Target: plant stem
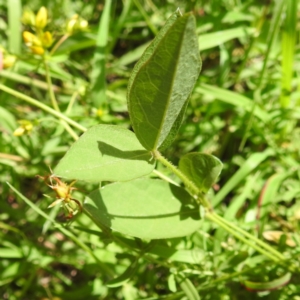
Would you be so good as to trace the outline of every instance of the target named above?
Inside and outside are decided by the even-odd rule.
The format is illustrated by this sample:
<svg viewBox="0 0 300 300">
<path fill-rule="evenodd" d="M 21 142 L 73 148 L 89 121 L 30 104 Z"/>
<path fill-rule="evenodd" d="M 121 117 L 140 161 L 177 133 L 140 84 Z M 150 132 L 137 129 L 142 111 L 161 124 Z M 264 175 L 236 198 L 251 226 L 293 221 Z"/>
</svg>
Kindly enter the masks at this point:
<svg viewBox="0 0 300 300">
<path fill-rule="evenodd" d="M 67 123 L 71 125 L 81 131 L 85 132 L 87 129 L 83 126 L 69 118 L 60 112 L 55 110 L 35 99 L 23 94 L 16 91 L 2 84 L 0 84 L 0 90 L 2 90 L 20 99 L 25 101 L 30 104 L 41 109 L 58 118 L 63 120 Z"/>
<path fill-rule="evenodd" d="M 66 34 L 62 36 L 54 46 L 51 50 L 50 53 L 50 55 L 53 55 L 55 52 L 64 41 L 71 35 L 68 34 Z"/>
<path fill-rule="evenodd" d="M 153 151 L 154 157 L 175 174 L 180 178 L 187 188 L 192 195 L 196 195 L 199 203 L 203 205 L 206 210 L 206 218 L 212 221 L 217 224 L 229 233 L 246 244 L 260 253 L 264 255 L 273 261 L 283 264 L 286 260 L 285 256 L 280 253 L 276 250 L 256 237 L 237 226 L 229 222 L 220 216 L 214 213 L 210 204 L 208 200 L 204 196 L 195 184 L 191 181 L 175 166 L 157 151 Z M 295 267 L 290 265 L 288 270 L 295 271 Z"/>
<path fill-rule="evenodd" d="M 179 184 L 174 181 L 170 178 L 163 174 L 159 171 L 154 169 L 152 172 L 162 179 L 174 185 L 180 186 L 179 185 Z"/>
<path fill-rule="evenodd" d="M 98 259 L 98 258 L 90 248 L 83 242 L 79 239 L 77 237 L 73 232 L 66 228 L 59 225 L 43 211 L 37 206 L 27 198 L 20 193 L 20 192 L 7 182 L 7 184 L 20 198 L 36 212 L 44 218 L 54 224 L 57 229 L 61 231 L 64 235 L 68 237 L 76 244 L 92 257 L 93 257 L 97 264 L 101 267 L 102 271 L 112 277 L 114 273 L 109 267 Z"/>
<path fill-rule="evenodd" d="M 43 59 L 44 67 L 45 67 L 46 79 L 48 87 L 48 90 L 51 102 L 53 107 L 56 111 L 60 111 L 56 98 L 54 92 L 52 88 L 52 82 L 50 74 L 48 65 L 44 55 Z"/>
<path fill-rule="evenodd" d="M 283 255 L 272 247 L 270 246 L 266 243 L 262 241 L 253 235 L 249 233 L 241 228 L 235 225 L 218 215 L 214 213 L 214 217 L 218 218 L 221 221 L 225 224 L 233 229 L 237 232 L 241 234 L 250 239 L 256 243 L 260 246 L 264 248 L 275 256 L 279 259 L 281 260 L 285 260 L 285 256 Z"/>
<path fill-rule="evenodd" d="M 49 69 L 45 56 L 43 56 L 43 61 L 45 69 L 46 76 L 46 80 L 48 85 L 48 89 L 51 102 L 53 107 L 56 111 L 60 112 L 60 109 L 57 102 L 52 86 L 52 82 L 50 74 Z M 61 120 L 62 125 L 63 125 L 68 133 L 76 140 L 79 138 L 77 134 L 74 131 L 69 125 L 68 123 L 67 123 L 63 120 Z"/>
<path fill-rule="evenodd" d="M 144 17 L 145 21 L 147 24 L 149 28 L 155 36 L 156 34 L 157 36 L 158 31 L 157 30 L 153 25 L 151 21 L 148 16 L 143 7 L 138 0 L 133 0 L 134 4 L 135 4 L 139 11 L 142 15 Z"/>
<path fill-rule="evenodd" d="M 196 198 L 203 207 L 209 211 L 213 211 L 211 205 L 208 200 L 204 197 L 202 193 L 194 183 L 190 180 L 175 166 L 170 162 L 163 156 L 161 154 L 159 151 L 155 150 L 154 152 L 153 150 L 153 156 L 165 166 L 169 169 L 182 180 L 186 187 L 190 192 L 192 195 L 198 197 Z"/>
<path fill-rule="evenodd" d="M 79 92 L 77 91 L 75 91 L 72 95 L 71 99 L 65 112 L 66 115 L 68 115 L 71 111 L 74 104 L 78 95 L 79 95 Z"/>
<path fill-rule="evenodd" d="M 236 229 L 237 228 L 232 228 L 232 226 L 228 226 L 227 224 L 223 222 L 223 218 L 222 220 L 219 219 L 221 218 L 214 213 L 207 213 L 206 216 L 206 218 L 212 221 L 217 224 L 231 234 L 252 248 L 256 250 L 267 257 L 276 262 L 280 262 L 280 259 L 272 254 L 253 243 L 247 239 L 234 229 Z"/>
</svg>

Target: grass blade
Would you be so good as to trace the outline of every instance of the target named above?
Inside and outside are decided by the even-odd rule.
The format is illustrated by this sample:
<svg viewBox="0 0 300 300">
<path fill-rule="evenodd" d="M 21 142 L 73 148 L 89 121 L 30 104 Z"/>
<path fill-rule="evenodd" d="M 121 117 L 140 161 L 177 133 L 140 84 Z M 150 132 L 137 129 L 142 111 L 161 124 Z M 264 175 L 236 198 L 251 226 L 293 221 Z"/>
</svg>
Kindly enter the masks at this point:
<svg viewBox="0 0 300 300">
<path fill-rule="evenodd" d="M 237 107 L 241 107 L 245 109 L 246 111 L 251 112 L 253 108 L 253 101 L 250 99 L 240 94 L 225 89 L 202 83 L 195 89 L 195 93 L 196 92 L 209 96 L 216 98 L 221 101 L 231 104 Z M 267 112 L 263 111 L 260 107 L 256 106 L 254 111 L 254 115 L 261 120 L 266 123 L 271 119 L 271 117 Z"/>
<path fill-rule="evenodd" d="M 97 107 L 101 106 L 104 102 L 106 98 L 105 94 L 106 88 L 105 64 L 106 62 L 106 48 L 108 41 L 108 35 L 110 18 L 110 14 L 112 2 L 111 0 L 106 0 L 103 12 L 100 20 L 96 42 L 96 47 L 93 59 L 93 68 L 91 74 L 91 96 L 93 104 Z"/>
<path fill-rule="evenodd" d="M 255 28 L 245 27 L 239 27 L 237 28 L 229 29 L 211 33 L 201 35 L 198 40 L 199 44 L 200 51 L 201 51 L 213 48 L 221 45 L 230 40 L 237 38 L 241 38 L 253 35 L 256 31 Z"/>
<path fill-rule="evenodd" d="M 241 168 L 237 171 L 223 187 L 213 199 L 212 203 L 213 207 L 215 207 L 225 198 L 227 194 L 231 191 L 252 171 L 263 161 L 269 156 L 273 155 L 274 154 L 273 150 L 269 149 L 267 149 L 267 150 L 261 153 L 255 153 L 250 156 L 245 162 Z"/>
<path fill-rule="evenodd" d="M 9 0 L 8 2 L 7 0 L 8 18 L 8 27 L 9 47 L 9 51 L 14 54 L 20 54 L 21 52 L 21 14 L 22 8 L 21 1 L 19 0 Z"/>
<path fill-rule="evenodd" d="M 99 260 L 95 255 L 91 249 L 86 245 L 68 229 L 61 226 L 56 226 L 56 228 L 69 238 L 76 244 L 86 252 L 92 256 L 98 264 L 103 270 L 105 272 L 108 274 L 112 275 L 113 274 L 111 269 L 106 265 L 100 261 Z M 47 220 L 49 220 L 51 223 L 56 224 L 55 220 L 51 219 L 48 215 L 32 202 L 27 198 L 20 193 L 20 192 L 7 182 L 8 185 L 22 200 L 36 212 Z"/>
<path fill-rule="evenodd" d="M 291 87 L 293 71 L 293 67 L 294 55 L 296 39 L 297 12 L 297 6 L 298 0 L 291 0 L 286 2 L 287 8 L 286 13 L 286 17 L 283 31 L 282 44 L 282 87 L 280 103 L 282 108 L 288 107 L 290 103 L 291 99 L 290 95 L 291 91 Z"/>
</svg>

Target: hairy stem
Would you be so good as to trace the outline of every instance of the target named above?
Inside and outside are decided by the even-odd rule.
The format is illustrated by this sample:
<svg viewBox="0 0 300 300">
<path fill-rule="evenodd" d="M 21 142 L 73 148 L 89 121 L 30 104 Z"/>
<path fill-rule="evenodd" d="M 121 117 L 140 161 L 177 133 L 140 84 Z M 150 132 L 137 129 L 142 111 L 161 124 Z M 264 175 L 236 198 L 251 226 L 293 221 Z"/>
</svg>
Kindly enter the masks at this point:
<svg viewBox="0 0 300 300">
<path fill-rule="evenodd" d="M 278 263 L 284 264 L 286 260 L 285 256 L 267 244 L 256 237 L 218 215 L 213 212 L 211 205 L 195 184 L 190 180 L 175 166 L 170 162 L 158 151 L 153 151 L 153 156 L 182 180 L 188 190 L 192 195 L 197 197 L 197 199 L 201 205 L 203 205 L 206 211 L 206 218 L 212 221 L 218 225 L 244 243 L 270 259 Z M 289 270 L 294 271 L 294 266 L 288 266 Z"/>
<path fill-rule="evenodd" d="M 165 166 L 169 169 L 182 180 L 188 190 L 191 194 L 191 195 L 195 196 L 197 201 L 202 205 L 203 205 L 206 210 L 211 211 L 212 211 L 212 207 L 208 200 L 204 197 L 202 193 L 194 183 L 190 180 L 175 166 L 164 157 L 159 151 L 155 150 L 154 152 L 153 150 L 153 156 Z"/>
</svg>

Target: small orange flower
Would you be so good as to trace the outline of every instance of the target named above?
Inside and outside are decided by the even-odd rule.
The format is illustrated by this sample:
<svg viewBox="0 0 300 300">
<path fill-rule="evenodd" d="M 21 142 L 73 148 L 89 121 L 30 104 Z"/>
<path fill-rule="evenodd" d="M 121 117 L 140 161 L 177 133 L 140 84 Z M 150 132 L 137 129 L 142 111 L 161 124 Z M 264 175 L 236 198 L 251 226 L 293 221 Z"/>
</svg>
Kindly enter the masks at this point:
<svg viewBox="0 0 300 300">
<path fill-rule="evenodd" d="M 71 197 L 72 191 L 76 190 L 76 188 L 72 186 L 74 185 L 76 181 L 73 181 L 69 184 L 66 183 L 62 181 L 56 176 L 52 174 L 47 176 L 42 176 L 36 175 L 41 178 L 42 178 L 51 189 L 55 192 L 57 200 L 50 204 L 48 207 L 49 208 L 53 207 L 57 205 L 61 204 L 65 211 L 65 215 L 67 219 L 71 219 L 77 214 L 82 211 L 82 207 L 81 203 L 77 200 Z"/>
</svg>

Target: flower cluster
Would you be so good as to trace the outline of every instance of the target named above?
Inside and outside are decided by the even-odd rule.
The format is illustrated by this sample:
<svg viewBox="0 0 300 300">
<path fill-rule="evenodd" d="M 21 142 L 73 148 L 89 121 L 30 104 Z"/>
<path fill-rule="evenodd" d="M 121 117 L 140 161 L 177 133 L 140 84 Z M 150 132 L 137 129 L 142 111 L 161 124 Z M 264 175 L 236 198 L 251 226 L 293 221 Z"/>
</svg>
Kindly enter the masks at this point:
<svg viewBox="0 0 300 300">
<path fill-rule="evenodd" d="M 34 54 L 43 55 L 46 49 L 50 48 L 54 42 L 53 35 L 50 31 L 44 31 L 48 23 L 48 12 L 45 7 L 41 7 L 36 15 L 30 10 L 24 10 L 23 14 L 22 19 L 23 24 L 31 27 L 35 33 L 28 31 L 23 31 L 23 38 L 25 43 Z M 64 35 L 62 39 L 58 41 L 57 46 L 67 38 L 76 32 L 86 30 L 88 27 L 88 22 L 77 14 L 75 14 L 66 23 L 64 31 Z M 56 46 L 53 47 L 56 48 Z"/>
<path fill-rule="evenodd" d="M 19 120 L 18 123 L 19 123 L 19 127 L 14 131 L 13 135 L 16 136 L 21 136 L 25 134 L 30 134 L 34 126 L 34 125 L 31 121 L 27 120 Z"/>
<path fill-rule="evenodd" d="M 28 31 L 23 31 L 23 37 L 25 44 L 29 47 L 32 52 L 39 55 L 43 55 L 45 53 L 45 49 L 49 48 L 53 42 L 53 38 L 52 33 L 48 31 L 43 31 L 48 23 L 48 13 L 46 7 L 41 7 L 35 16 L 31 10 L 25 10 L 23 14 L 22 19 L 23 24 L 31 26 L 35 32 L 34 34 Z"/>
<path fill-rule="evenodd" d="M 15 64 L 16 60 L 16 56 L 8 53 L 4 48 L 0 46 L 0 72 L 2 69 L 6 69 L 11 67 Z"/>
</svg>

